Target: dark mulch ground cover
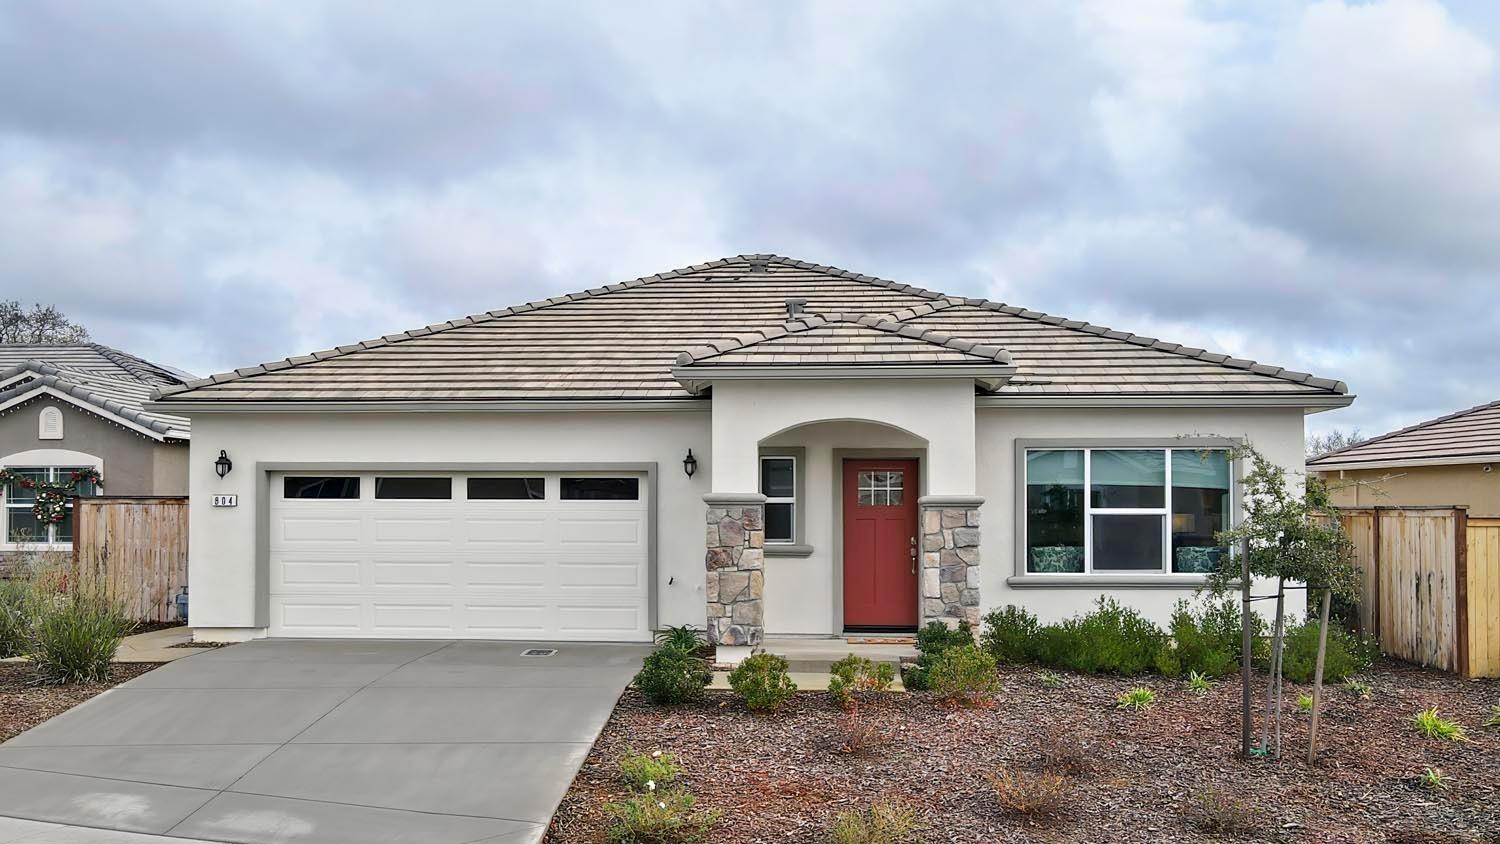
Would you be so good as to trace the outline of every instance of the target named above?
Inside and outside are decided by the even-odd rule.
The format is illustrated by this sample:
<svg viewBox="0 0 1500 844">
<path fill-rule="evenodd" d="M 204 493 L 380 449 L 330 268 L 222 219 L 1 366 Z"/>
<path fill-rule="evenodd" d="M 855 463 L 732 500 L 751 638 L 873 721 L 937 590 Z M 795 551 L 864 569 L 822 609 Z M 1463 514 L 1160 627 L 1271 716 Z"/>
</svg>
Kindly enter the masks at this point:
<svg viewBox="0 0 1500 844">
<path fill-rule="evenodd" d="M 134 635 L 185 626 L 185 622 L 180 620 L 172 621 L 144 621 L 140 622 L 131 630 L 129 635 Z"/>
<path fill-rule="evenodd" d="M 113 665 L 110 679 L 106 682 L 57 685 L 39 685 L 31 666 L 26 663 L 0 663 L 0 743 L 54 717 L 106 690 L 158 667 L 151 663 L 117 663 Z"/>
<path fill-rule="evenodd" d="M 752 715 L 728 693 L 715 693 L 703 704 L 674 708 L 653 708 L 633 691 L 626 693 L 555 817 L 549 843 L 601 842 L 610 820 L 601 806 L 626 794 L 614 778 L 614 760 L 627 750 L 673 752 L 686 769 L 684 780 L 704 806 L 723 811 L 711 842 L 822 842 L 835 814 L 880 799 L 902 800 L 922 812 L 931 842 L 1141 842 L 1233 840 L 1203 833 L 1186 820 L 1198 794 L 1215 789 L 1262 807 L 1257 830 L 1238 839 L 1287 842 L 1500 841 L 1500 729 L 1480 726 L 1500 697 L 1500 681 L 1471 681 L 1389 662 L 1362 675 L 1375 687 L 1371 700 L 1362 700 L 1339 686 L 1328 687 L 1319 763 L 1305 765 L 1307 716 L 1293 713 L 1296 694 L 1311 687 L 1286 687 L 1282 763 L 1239 761 L 1239 690 L 1236 677 L 1201 697 L 1164 678 L 1124 679 L 1067 675 L 1064 688 L 1045 689 L 1032 669 L 1008 669 L 994 709 L 947 710 L 926 694 L 885 694 L 861 705 L 861 717 L 878 723 L 888 743 L 871 754 L 852 757 L 836 751 L 843 714 L 820 692 L 799 693 L 779 714 Z M 1077 742 L 1098 762 L 1096 772 L 1068 780 L 1071 798 L 1062 815 L 1048 820 L 1008 816 L 1000 810 L 984 776 L 1005 768 L 1035 770 L 1042 749 Z M 1408 724 L 1413 713 L 1433 705 L 1465 726 L 1472 741 L 1451 743 L 1419 737 Z M 1161 701 L 1143 713 L 1117 711 L 1115 694 L 1138 685 L 1153 687 Z M 1450 790 L 1435 796 L 1415 780 L 1430 765 L 1452 777 Z"/>
</svg>

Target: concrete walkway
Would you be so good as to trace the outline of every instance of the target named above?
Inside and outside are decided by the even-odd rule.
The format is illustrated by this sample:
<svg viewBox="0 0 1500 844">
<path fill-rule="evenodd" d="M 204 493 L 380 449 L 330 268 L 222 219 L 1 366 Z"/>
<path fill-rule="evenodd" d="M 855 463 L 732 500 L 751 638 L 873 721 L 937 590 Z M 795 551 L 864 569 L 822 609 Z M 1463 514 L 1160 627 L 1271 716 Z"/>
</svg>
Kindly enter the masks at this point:
<svg viewBox="0 0 1500 844">
<path fill-rule="evenodd" d="M 217 844 L 199 839 L 191 839 L 140 834 L 10 818 L 0 817 L 0 844 Z"/>
<path fill-rule="evenodd" d="M 0 746 L 0 816 L 187 839 L 258 844 L 313 842 L 332 844 L 459 844 L 537 841 L 646 650 L 645 646 L 421 641 L 263 640 L 215 650 L 197 651 L 101 695 Z M 522 656 L 532 646 L 558 649 L 551 657 Z"/>
<path fill-rule="evenodd" d="M 171 662 L 208 649 L 173 647 L 191 642 L 192 636 L 191 628 L 184 626 L 176 626 L 133 635 L 125 638 L 117 649 L 113 661 L 118 662 L 136 662 L 159 663 Z"/>
</svg>

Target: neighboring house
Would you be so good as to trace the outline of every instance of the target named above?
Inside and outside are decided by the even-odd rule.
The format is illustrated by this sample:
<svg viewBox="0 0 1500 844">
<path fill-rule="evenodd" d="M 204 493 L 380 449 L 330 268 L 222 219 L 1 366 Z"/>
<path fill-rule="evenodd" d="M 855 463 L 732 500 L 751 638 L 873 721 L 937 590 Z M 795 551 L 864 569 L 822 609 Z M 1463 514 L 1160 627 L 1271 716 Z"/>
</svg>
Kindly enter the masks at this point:
<svg viewBox="0 0 1500 844">
<path fill-rule="evenodd" d="M 644 640 L 661 624 L 703 624 L 731 660 L 767 636 L 908 630 L 931 620 L 977 619 L 982 610 L 1016 602 L 1052 619 L 1085 609 L 1101 595 L 1116 595 L 1162 621 L 1224 553 L 1213 540 L 1235 509 L 1234 471 L 1221 448 L 1246 439 L 1283 466 L 1301 468 L 1305 414 L 1351 403 L 1343 383 L 992 302 L 957 297 L 777 256 L 743 255 L 164 388 L 155 409 L 191 417 L 199 447 L 191 468 L 193 618 L 201 637 L 300 636 Z M 212 464 L 222 449 L 234 466 L 222 479 Z M 237 507 L 211 506 L 215 496 L 237 495 Z"/>
<path fill-rule="evenodd" d="M 74 345 L 0 345 L 0 468 L 42 481 L 55 482 L 84 467 L 98 470 L 110 495 L 187 495 L 189 422 L 186 418 L 143 408 L 155 389 L 178 387 L 194 376 L 97 344 Z M 15 486 L 3 492 L 4 526 L 0 556 L 22 549 L 72 546 L 71 515 L 54 524 L 44 524 L 33 515 L 34 494 Z M 79 485 L 79 495 L 96 494 L 101 491 L 87 483 Z"/>
<path fill-rule="evenodd" d="M 1307 461 L 1307 469 L 1329 482 L 1335 503 L 1341 506 L 1467 506 L 1472 516 L 1500 516 L 1500 452 L 1500 400 L 1464 410 L 1358 443 Z"/>
</svg>

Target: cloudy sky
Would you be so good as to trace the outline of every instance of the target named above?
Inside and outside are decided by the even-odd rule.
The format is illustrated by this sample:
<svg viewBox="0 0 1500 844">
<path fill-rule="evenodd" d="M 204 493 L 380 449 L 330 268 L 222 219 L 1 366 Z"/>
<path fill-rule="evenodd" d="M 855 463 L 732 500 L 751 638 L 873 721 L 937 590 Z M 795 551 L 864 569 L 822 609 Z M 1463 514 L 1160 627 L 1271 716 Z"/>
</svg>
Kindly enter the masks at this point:
<svg viewBox="0 0 1500 844">
<path fill-rule="evenodd" d="M 741 252 L 776 252 L 965 295 L 977 295 L 1347 380 L 1361 398 L 1351 408 L 1310 418 L 1310 429 L 1358 426 L 1367 434 L 1500 397 L 1500 8 L 1488 0 L 1348 2 L 1134 0 L 1066 3 L 628 3 L 60 2 L 0 5 L 0 297 L 57 304 L 103 341 L 202 375 Z"/>
</svg>

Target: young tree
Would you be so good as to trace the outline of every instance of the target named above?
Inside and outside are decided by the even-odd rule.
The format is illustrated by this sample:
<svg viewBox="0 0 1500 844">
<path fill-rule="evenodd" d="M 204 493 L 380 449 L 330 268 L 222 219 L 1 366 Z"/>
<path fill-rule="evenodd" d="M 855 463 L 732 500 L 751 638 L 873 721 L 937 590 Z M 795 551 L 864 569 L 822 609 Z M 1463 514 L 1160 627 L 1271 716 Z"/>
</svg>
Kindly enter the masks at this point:
<svg viewBox="0 0 1500 844">
<path fill-rule="evenodd" d="M 1270 727 L 1275 726 L 1275 756 L 1280 757 L 1280 697 L 1282 682 L 1282 649 L 1285 627 L 1285 592 L 1288 581 L 1305 584 L 1310 594 L 1319 593 L 1321 600 L 1319 649 L 1315 669 L 1314 705 L 1309 760 L 1315 751 L 1330 600 L 1335 594 L 1348 599 L 1359 595 L 1360 575 L 1353 563 L 1353 546 L 1333 510 L 1326 486 L 1314 477 L 1300 489 L 1288 479 L 1287 472 L 1248 445 L 1236 455 L 1249 461 L 1250 469 L 1242 479 L 1244 516 L 1235 527 L 1218 535 L 1218 542 L 1240 548 L 1239 560 L 1228 562 L 1209 578 L 1209 590 L 1219 593 L 1243 587 L 1246 595 L 1244 625 L 1250 625 L 1248 587 L 1243 576 L 1275 579 L 1277 584 L 1266 720 L 1262 729 L 1261 751 L 1270 753 Z"/>
<path fill-rule="evenodd" d="M 86 328 L 72 322 L 54 305 L 35 305 L 29 310 L 24 309 L 18 300 L 0 301 L 0 343 L 48 345 L 75 344 L 88 342 L 89 334 Z"/>
</svg>

